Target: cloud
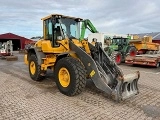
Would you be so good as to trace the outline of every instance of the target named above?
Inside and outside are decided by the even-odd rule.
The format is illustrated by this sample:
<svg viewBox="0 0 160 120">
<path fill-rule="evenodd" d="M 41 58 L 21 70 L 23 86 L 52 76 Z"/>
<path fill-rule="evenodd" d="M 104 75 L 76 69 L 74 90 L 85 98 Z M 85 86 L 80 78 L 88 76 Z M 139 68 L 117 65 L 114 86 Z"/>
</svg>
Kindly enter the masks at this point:
<svg viewBox="0 0 160 120">
<path fill-rule="evenodd" d="M 1 14 L 0 23 L 0 34 L 2 33 L 10 32 L 24 36 L 29 38 L 33 36 L 37 36 L 42 35 L 43 31 L 42 30 L 42 23 L 41 18 L 50 14 L 55 13 L 63 14 L 78 17 L 86 18 L 91 20 L 99 32 L 121 33 L 124 34 L 132 33 L 155 32 L 159 31 L 160 22 L 160 18 L 159 13 L 160 9 L 158 5 L 160 4 L 159 0 L 150 1 L 150 0 L 112 0 L 101 0 L 97 1 L 93 0 L 85 0 L 87 1 L 79 0 L 53 0 L 55 1 L 47 0 L 43 1 L 37 0 L 28 0 L 24 1 L 14 0 L 7 0 L 3 1 L 0 1 L 0 10 Z"/>
</svg>

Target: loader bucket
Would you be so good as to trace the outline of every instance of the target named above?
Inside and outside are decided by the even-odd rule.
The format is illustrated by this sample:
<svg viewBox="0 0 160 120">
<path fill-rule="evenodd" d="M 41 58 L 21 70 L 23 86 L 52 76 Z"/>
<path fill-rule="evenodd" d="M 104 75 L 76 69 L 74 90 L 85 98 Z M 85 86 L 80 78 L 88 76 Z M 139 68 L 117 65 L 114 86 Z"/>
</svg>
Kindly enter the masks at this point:
<svg viewBox="0 0 160 120">
<path fill-rule="evenodd" d="M 137 72 L 125 75 L 122 77 L 120 77 L 118 78 L 118 82 L 116 88 L 112 94 L 113 99 L 115 99 L 117 101 L 124 100 L 131 97 L 136 95 L 139 94 L 138 84 L 139 76 L 140 78 L 140 74 L 137 70 Z"/>
</svg>

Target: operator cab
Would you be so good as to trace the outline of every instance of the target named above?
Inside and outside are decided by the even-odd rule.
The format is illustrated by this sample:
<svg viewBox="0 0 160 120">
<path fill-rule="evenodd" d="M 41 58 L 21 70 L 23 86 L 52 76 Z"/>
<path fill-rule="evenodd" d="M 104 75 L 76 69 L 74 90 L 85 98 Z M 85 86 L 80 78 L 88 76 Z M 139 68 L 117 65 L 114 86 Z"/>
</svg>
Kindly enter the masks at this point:
<svg viewBox="0 0 160 120">
<path fill-rule="evenodd" d="M 118 37 L 113 37 L 112 42 L 112 44 L 119 45 L 127 45 L 128 44 L 127 39 L 128 38 Z"/>
<path fill-rule="evenodd" d="M 43 36 L 44 36 L 44 40 L 48 40 L 52 41 L 52 46 L 55 47 L 59 47 L 58 40 L 71 39 L 73 38 L 78 39 L 80 38 L 80 22 L 84 19 L 78 18 L 67 16 L 62 15 L 58 14 L 53 14 L 51 15 L 50 15 L 46 17 L 42 18 L 43 22 L 43 27 L 44 31 Z"/>
</svg>

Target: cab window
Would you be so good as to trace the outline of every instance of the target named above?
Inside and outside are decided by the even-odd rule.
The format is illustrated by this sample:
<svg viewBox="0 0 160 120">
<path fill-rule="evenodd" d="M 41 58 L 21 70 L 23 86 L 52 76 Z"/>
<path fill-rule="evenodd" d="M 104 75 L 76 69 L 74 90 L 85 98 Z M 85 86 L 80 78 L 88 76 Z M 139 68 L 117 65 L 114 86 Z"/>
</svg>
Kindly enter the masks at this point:
<svg viewBox="0 0 160 120">
<path fill-rule="evenodd" d="M 53 32 L 52 23 L 50 19 L 48 19 L 44 21 L 44 26 L 45 32 L 44 39 L 51 40 L 52 40 L 52 34 Z"/>
</svg>

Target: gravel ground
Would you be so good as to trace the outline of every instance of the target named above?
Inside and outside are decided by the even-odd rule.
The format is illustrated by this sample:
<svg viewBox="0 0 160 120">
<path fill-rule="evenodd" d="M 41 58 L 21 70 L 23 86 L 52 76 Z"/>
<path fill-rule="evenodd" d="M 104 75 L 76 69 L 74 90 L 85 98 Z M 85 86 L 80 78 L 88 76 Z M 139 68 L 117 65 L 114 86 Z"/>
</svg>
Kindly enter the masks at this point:
<svg viewBox="0 0 160 120">
<path fill-rule="evenodd" d="M 139 69 L 141 76 L 139 82 L 139 86 L 140 94 L 139 94 L 120 103 L 116 103 L 107 97 L 108 96 L 97 89 L 93 84 L 88 83 L 85 90 L 82 94 L 72 97 L 66 96 L 60 93 L 54 81 L 52 73 L 49 72 L 47 78 L 41 82 L 36 82 L 31 79 L 28 73 L 28 67 L 23 63 L 23 54 L 17 54 L 19 59 L 18 61 L 10 61 L 0 60 L 0 120 L 24 120 L 28 119 L 37 120 L 73 120 L 126 120 L 160 120 L 160 68 L 141 67 L 137 67 L 129 66 L 122 64 L 120 66 L 125 73 L 131 73 Z"/>
</svg>

